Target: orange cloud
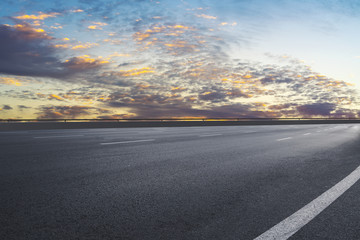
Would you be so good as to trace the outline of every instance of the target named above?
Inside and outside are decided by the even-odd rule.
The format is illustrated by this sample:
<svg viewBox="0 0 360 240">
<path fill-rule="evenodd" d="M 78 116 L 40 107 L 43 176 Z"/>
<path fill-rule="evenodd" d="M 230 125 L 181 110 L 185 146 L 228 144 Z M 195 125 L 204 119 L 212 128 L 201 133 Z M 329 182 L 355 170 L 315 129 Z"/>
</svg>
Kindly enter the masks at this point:
<svg viewBox="0 0 360 240">
<path fill-rule="evenodd" d="M 197 47 L 195 45 L 191 45 L 189 44 L 185 41 L 176 41 L 172 43 L 165 43 L 164 45 L 170 48 L 193 48 Z"/>
<path fill-rule="evenodd" d="M 241 76 L 245 79 L 249 79 L 253 77 L 252 75 L 248 74 L 243 76 Z"/>
<path fill-rule="evenodd" d="M 201 18 L 210 19 L 214 19 L 214 20 L 218 18 L 216 16 L 212 16 L 203 14 L 196 14 L 197 17 Z"/>
<path fill-rule="evenodd" d="M 57 44 L 52 47 L 59 48 L 68 48 L 72 45 L 66 44 Z"/>
<path fill-rule="evenodd" d="M 140 42 L 141 41 L 146 40 L 153 35 L 157 33 L 165 33 L 165 35 L 170 36 L 178 36 L 183 33 L 184 33 L 184 30 L 194 30 L 193 28 L 186 26 L 178 24 L 174 25 L 160 26 L 155 26 L 143 32 L 136 32 L 133 36 L 133 37 L 135 40 Z"/>
<path fill-rule="evenodd" d="M 40 26 L 41 24 L 42 23 L 38 20 L 34 20 L 32 23 L 32 26 Z"/>
<path fill-rule="evenodd" d="M 187 90 L 187 88 L 179 87 L 171 87 L 171 91 L 174 92 L 181 92 Z"/>
<path fill-rule="evenodd" d="M 107 23 L 99 22 L 91 22 L 93 25 L 88 26 L 87 28 L 91 30 L 102 30 L 102 26 L 104 26 L 108 25 Z"/>
<path fill-rule="evenodd" d="M 82 56 L 74 57 L 65 61 L 65 64 L 68 68 L 73 69 L 89 69 L 98 67 L 105 64 L 109 63 L 110 62 L 99 57 L 98 59 L 92 58 L 88 55 L 84 55 Z"/>
<path fill-rule="evenodd" d="M 117 57 L 129 57 L 132 55 L 128 54 L 124 54 L 116 52 L 108 56 L 108 58 Z"/>
<path fill-rule="evenodd" d="M 81 44 L 73 46 L 71 49 L 76 50 L 82 49 L 86 49 L 96 46 L 100 45 L 96 43 L 84 43 L 86 44 Z"/>
<path fill-rule="evenodd" d="M 169 28 L 180 29 L 178 28 L 183 29 L 189 29 L 189 27 L 181 25 L 175 25 L 173 26 L 168 26 Z"/>
<path fill-rule="evenodd" d="M 48 97 L 49 100 L 55 99 L 61 101 L 65 100 L 63 98 L 59 96 L 54 94 L 50 94 Z"/>
<path fill-rule="evenodd" d="M 81 12 L 84 12 L 84 10 L 80 9 L 77 9 L 69 11 L 75 13 Z"/>
<path fill-rule="evenodd" d="M 37 15 L 23 15 L 14 17 L 15 19 L 26 20 L 43 20 L 50 17 L 56 17 L 56 16 L 61 14 L 56 12 L 46 14 L 46 13 L 39 12 L 39 14 Z"/>
<path fill-rule="evenodd" d="M 11 85 L 17 86 L 21 86 L 22 84 L 18 79 L 9 77 L 0 77 L 0 84 Z"/>
<path fill-rule="evenodd" d="M 145 74 L 149 73 L 153 73 L 155 72 L 153 68 L 147 67 L 143 67 L 145 68 L 136 69 L 138 68 L 127 70 L 126 70 L 118 72 L 118 75 L 121 76 L 133 76 Z"/>
<path fill-rule="evenodd" d="M 151 36 L 149 35 L 151 34 L 138 32 L 134 34 L 134 38 L 138 41 L 141 41 Z"/>
<path fill-rule="evenodd" d="M 232 26 L 236 26 L 238 24 L 235 22 L 231 23 L 225 22 L 223 22 L 218 25 L 224 26 L 228 25 Z"/>
<path fill-rule="evenodd" d="M 86 49 L 96 46 L 100 45 L 96 43 L 85 43 L 83 44 L 76 45 L 64 44 L 57 44 L 52 46 L 55 48 L 70 48 L 74 50 L 79 50 Z"/>
<path fill-rule="evenodd" d="M 60 26 L 52 26 L 49 28 L 54 29 L 62 29 L 64 27 Z"/>
<path fill-rule="evenodd" d="M 38 28 L 34 28 L 28 24 L 27 23 L 23 23 L 21 24 L 17 24 L 13 26 L 9 26 L 12 27 L 18 31 L 23 33 L 25 38 L 30 39 L 53 39 L 53 37 L 49 36 L 45 31 L 44 29 Z"/>
<path fill-rule="evenodd" d="M 105 26 L 109 24 L 102 22 L 101 22 L 93 22 L 91 23 L 99 26 Z"/>
<path fill-rule="evenodd" d="M 102 28 L 96 25 L 91 25 L 87 27 L 88 29 L 95 30 L 101 30 Z"/>
</svg>

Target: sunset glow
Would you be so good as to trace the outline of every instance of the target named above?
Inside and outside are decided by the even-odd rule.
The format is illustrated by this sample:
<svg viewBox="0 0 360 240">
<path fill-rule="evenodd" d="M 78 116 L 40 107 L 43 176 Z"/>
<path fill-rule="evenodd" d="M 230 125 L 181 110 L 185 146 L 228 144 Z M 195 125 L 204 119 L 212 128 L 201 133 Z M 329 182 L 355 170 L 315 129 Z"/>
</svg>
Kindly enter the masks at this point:
<svg viewBox="0 0 360 240">
<path fill-rule="evenodd" d="M 245 117 L 360 117 L 359 100 L 360 72 L 360 35 L 358 29 L 360 22 L 358 1 L 267 1 L 263 0 L 249 1 L 228 0 L 224 1 L 65 1 L 60 4 L 52 1 L 4 1 L 0 10 L 0 118 L 169 118 L 206 117 L 210 118 Z"/>
</svg>

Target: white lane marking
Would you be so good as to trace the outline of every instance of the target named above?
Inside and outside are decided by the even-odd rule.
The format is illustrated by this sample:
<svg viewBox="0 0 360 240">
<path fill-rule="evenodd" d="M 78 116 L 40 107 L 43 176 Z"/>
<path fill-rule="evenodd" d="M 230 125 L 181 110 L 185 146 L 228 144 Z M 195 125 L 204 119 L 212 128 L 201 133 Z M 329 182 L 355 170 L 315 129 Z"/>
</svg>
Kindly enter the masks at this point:
<svg viewBox="0 0 360 240">
<path fill-rule="evenodd" d="M 306 134 L 302 134 L 305 135 L 310 135 L 312 133 L 304 133 Z"/>
<path fill-rule="evenodd" d="M 359 180 L 360 178 L 360 166 L 355 169 L 355 170 L 342 180 L 331 188 L 309 203 L 299 210 L 253 240 L 267 240 L 272 239 L 281 240 L 285 240 L 289 238 L 318 215 Z"/>
<path fill-rule="evenodd" d="M 282 141 L 292 139 L 292 137 L 289 137 L 285 138 L 277 139 L 277 141 Z"/>
<path fill-rule="evenodd" d="M 120 144 L 135 143 L 140 142 L 144 142 L 155 141 L 155 139 L 146 139 L 144 140 L 136 140 L 128 141 L 114 142 L 100 143 L 100 145 L 107 145 Z"/>
<path fill-rule="evenodd" d="M 257 133 L 257 131 L 250 131 L 246 132 L 242 132 L 245 134 L 252 133 Z"/>
<path fill-rule="evenodd" d="M 85 136 L 83 135 L 63 135 L 59 136 L 47 136 L 33 137 L 36 139 L 51 138 L 62 138 L 66 137 L 64 138 L 69 137 L 74 137 Z"/>
<path fill-rule="evenodd" d="M 206 135 L 199 135 L 199 137 L 206 137 L 219 136 L 223 134 L 208 134 Z"/>
</svg>

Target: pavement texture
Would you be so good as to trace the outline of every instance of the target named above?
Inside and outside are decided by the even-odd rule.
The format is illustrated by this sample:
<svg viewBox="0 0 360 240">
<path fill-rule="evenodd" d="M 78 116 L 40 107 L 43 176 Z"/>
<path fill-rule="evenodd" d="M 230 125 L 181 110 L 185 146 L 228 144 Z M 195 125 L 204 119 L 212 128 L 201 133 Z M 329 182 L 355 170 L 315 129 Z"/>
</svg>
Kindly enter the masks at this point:
<svg viewBox="0 0 360 240">
<path fill-rule="evenodd" d="M 295 212 L 340 181 L 360 165 L 360 124 L 310 125 L 188 127 L 82 129 L 10 131 L 0 132 L 0 239 L 253 239 Z M 360 239 L 360 182 L 355 184 L 332 204 L 289 239 Z"/>
</svg>

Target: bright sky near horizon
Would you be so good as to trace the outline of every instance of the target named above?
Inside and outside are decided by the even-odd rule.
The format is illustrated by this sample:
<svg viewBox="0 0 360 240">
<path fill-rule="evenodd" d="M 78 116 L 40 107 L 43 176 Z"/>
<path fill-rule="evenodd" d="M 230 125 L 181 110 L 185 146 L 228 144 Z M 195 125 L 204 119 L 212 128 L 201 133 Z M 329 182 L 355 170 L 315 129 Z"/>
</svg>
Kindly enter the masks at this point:
<svg viewBox="0 0 360 240">
<path fill-rule="evenodd" d="M 208 0 L 136 0 L 110 1 L 80 0 L 76 1 L 4 0 L 0 3 L 0 118 L 145 118 L 218 117 L 360 117 L 359 101 L 360 79 L 360 1 L 352 0 L 226 0 L 222 1 Z"/>
</svg>

